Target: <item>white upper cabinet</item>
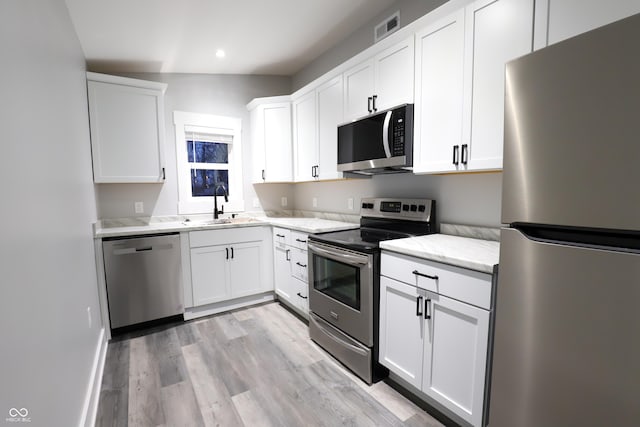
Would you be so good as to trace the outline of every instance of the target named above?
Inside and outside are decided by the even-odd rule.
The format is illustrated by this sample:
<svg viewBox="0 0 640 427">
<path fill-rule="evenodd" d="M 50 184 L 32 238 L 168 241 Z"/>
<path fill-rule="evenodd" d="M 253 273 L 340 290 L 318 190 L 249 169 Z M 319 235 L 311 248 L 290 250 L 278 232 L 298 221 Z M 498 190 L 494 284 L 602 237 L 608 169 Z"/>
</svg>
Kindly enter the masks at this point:
<svg viewBox="0 0 640 427">
<path fill-rule="evenodd" d="M 416 76 L 415 95 L 414 172 L 449 172 L 458 170 L 459 165 L 454 165 L 455 150 L 459 150 L 462 143 L 464 40 L 464 8 L 416 33 Z"/>
<path fill-rule="evenodd" d="M 635 14 L 640 13 L 640 1 L 634 0 L 538 0 L 536 4 L 536 15 L 542 18 L 536 20 L 536 37 L 534 47 L 538 49 L 594 29 Z"/>
<path fill-rule="evenodd" d="M 316 178 L 323 180 L 337 179 L 342 178 L 342 173 L 337 171 L 337 127 L 344 121 L 343 106 L 343 79 L 341 74 L 320 86 L 316 91 L 317 107 L 317 120 L 319 160 L 318 166 L 316 172 Z"/>
<path fill-rule="evenodd" d="M 164 142 L 165 134 L 163 97 L 167 84 L 87 72 L 87 81 L 94 180 L 97 183 L 152 183 L 163 182 L 165 178 L 164 159 Z"/>
<path fill-rule="evenodd" d="M 293 181 L 292 158 L 291 115 L 291 104 L 288 97 L 279 97 L 256 99 L 247 106 L 250 111 L 253 160 L 253 168 L 252 179 L 253 183 L 277 182 L 289 182 Z"/>
<path fill-rule="evenodd" d="M 390 47 L 379 53 L 372 58 L 357 65 L 344 72 L 344 118 L 346 122 L 352 120 L 405 103 L 413 103 L 413 81 L 414 43 L 413 36 Z"/>
<path fill-rule="evenodd" d="M 465 108 L 463 118 L 463 141 L 460 154 L 460 163 L 468 170 L 502 170 L 504 119 L 505 63 L 532 51 L 534 0 L 483 0 L 474 3 L 466 9 L 466 64 L 470 65 L 465 70 L 465 86 L 471 89 L 466 93 Z"/>
<path fill-rule="evenodd" d="M 343 122 L 343 93 L 342 76 L 340 75 L 328 81 L 311 91 L 293 100 L 294 168 L 294 178 L 296 182 L 317 180 L 342 179 L 342 174 L 337 171 L 337 126 Z"/>
<path fill-rule="evenodd" d="M 294 164 L 294 181 L 309 181 L 315 179 L 316 175 L 315 171 L 318 164 L 318 147 L 317 134 L 316 111 L 316 93 L 314 90 L 299 98 L 292 101 L 293 113 Z"/>
<path fill-rule="evenodd" d="M 441 173 L 461 171 L 501 170 L 502 165 L 504 101 L 504 71 L 506 62 L 530 52 L 532 48 L 534 0 L 479 0 L 426 27 L 416 35 L 416 88 L 414 156 L 414 173 Z"/>
</svg>

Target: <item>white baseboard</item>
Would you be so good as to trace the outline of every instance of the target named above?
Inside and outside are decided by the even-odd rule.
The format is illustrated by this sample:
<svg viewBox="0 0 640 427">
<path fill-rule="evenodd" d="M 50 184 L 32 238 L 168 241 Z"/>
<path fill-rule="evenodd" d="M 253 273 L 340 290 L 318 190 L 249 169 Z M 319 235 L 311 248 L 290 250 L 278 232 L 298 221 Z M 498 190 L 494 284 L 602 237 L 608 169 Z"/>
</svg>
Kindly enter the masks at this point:
<svg viewBox="0 0 640 427">
<path fill-rule="evenodd" d="M 195 307 L 190 307 L 185 309 L 184 320 L 190 320 L 235 309 L 275 300 L 274 299 L 274 293 L 271 291 L 265 293 L 243 297 L 232 300 Z"/>
<path fill-rule="evenodd" d="M 96 419 L 105 362 L 108 343 L 105 334 L 105 328 L 103 327 L 100 332 L 98 344 L 96 350 L 92 367 L 91 379 L 90 379 L 85 397 L 82 414 L 79 425 L 79 427 L 91 427 L 95 426 Z"/>
</svg>

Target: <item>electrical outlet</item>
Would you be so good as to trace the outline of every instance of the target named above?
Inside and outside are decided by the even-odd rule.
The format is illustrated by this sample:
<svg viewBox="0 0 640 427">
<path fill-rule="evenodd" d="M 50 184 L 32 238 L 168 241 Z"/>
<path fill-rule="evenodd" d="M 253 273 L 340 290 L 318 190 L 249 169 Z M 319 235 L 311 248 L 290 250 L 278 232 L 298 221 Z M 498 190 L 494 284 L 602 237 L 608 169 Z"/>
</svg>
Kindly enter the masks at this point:
<svg viewBox="0 0 640 427">
<path fill-rule="evenodd" d="M 312 205 L 313 207 L 317 207 L 317 199 L 318 198 L 314 197 L 312 199 Z"/>
<path fill-rule="evenodd" d="M 144 205 L 142 201 L 138 202 L 135 202 L 134 205 L 135 213 L 144 213 Z"/>
<path fill-rule="evenodd" d="M 354 208 L 354 199 L 352 198 L 348 198 L 347 205 L 349 210 L 353 210 Z"/>
<path fill-rule="evenodd" d="M 88 326 L 90 330 L 92 327 L 92 321 L 91 308 L 89 305 L 87 308 L 88 322 Z"/>
<path fill-rule="evenodd" d="M 260 202 L 259 198 L 253 198 L 253 208 L 260 208 Z"/>
<path fill-rule="evenodd" d="M 284 207 L 286 207 L 288 203 L 286 195 L 285 197 L 284 195 L 281 199 L 281 205 Z"/>
</svg>

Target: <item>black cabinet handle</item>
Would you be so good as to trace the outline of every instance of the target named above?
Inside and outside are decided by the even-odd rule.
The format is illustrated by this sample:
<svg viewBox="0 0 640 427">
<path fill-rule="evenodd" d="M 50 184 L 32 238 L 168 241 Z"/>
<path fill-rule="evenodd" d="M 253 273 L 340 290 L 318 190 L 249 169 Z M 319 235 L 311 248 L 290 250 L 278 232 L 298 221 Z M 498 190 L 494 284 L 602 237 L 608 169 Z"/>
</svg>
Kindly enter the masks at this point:
<svg viewBox="0 0 640 427">
<path fill-rule="evenodd" d="M 372 107 L 372 102 L 373 98 L 372 97 L 368 97 L 368 105 L 367 109 L 369 113 L 373 112 Z"/>
<path fill-rule="evenodd" d="M 424 319 L 427 320 L 431 319 L 430 308 L 431 299 L 427 298 L 425 301 L 425 306 Z"/>
<path fill-rule="evenodd" d="M 165 180 L 166 180 L 165 168 L 163 166 L 162 171 L 162 179 Z"/>
<path fill-rule="evenodd" d="M 308 299 L 308 296 L 305 296 L 301 295 L 298 291 L 297 295 L 302 298 L 304 299 Z"/>
<path fill-rule="evenodd" d="M 460 146 L 457 145 L 453 146 L 453 160 L 452 164 L 457 166 L 459 164 L 458 157 L 458 153 L 459 147 Z"/>
<path fill-rule="evenodd" d="M 372 100 L 373 100 L 372 105 L 373 103 L 373 111 L 376 112 L 377 112 L 376 102 L 377 98 L 377 95 L 373 95 Z"/>
<path fill-rule="evenodd" d="M 285 255 L 286 261 L 290 261 L 291 260 L 289 256 L 290 252 L 290 251 L 288 248 L 285 253 Z"/>
<path fill-rule="evenodd" d="M 296 241 L 302 243 L 307 243 L 307 240 L 303 240 L 296 238 Z"/>
<path fill-rule="evenodd" d="M 464 144 L 460 147 L 462 147 L 461 154 L 461 163 L 464 165 L 466 165 L 468 161 L 468 144 Z"/>
<path fill-rule="evenodd" d="M 226 258 L 228 261 L 229 257 L 229 248 L 225 248 L 226 252 Z"/>
<path fill-rule="evenodd" d="M 412 273 L 415 275 L 423 277 L 434 280 L 438 280 L 439 279 L 437 275 L 430 275 L 422 273 L 421 274 L 418 270 L 414 270 Z"/>
<path fill-rule="evenodd" d="M 261 173 L 262 177 L 262 180 L 265 180 L 265 170 L 263 169 Z"/>
<path fill-rule="evenodd" d="M 235 248 L 231 247 L 231 259 L 234 259 L 234 249 Z"/>
<path fill-rule="evenodd" d="M 423 313 L 421 311 L 422 307 L 421 306 L 422 296 L 418 296 L 416 300 L 416 316 L 420 317 Z"/>
<path fill-rule="evenodd" d="M 283 238 L 286 236 L 281 234 L 276 234 L 277 237 Z"/>
<path fill-rule="evenodd" d="M 305 268 L 308 266 L 300 263 L 301 262 L 296 262 L 297 265 L 301 267 Z"/>
</svg>

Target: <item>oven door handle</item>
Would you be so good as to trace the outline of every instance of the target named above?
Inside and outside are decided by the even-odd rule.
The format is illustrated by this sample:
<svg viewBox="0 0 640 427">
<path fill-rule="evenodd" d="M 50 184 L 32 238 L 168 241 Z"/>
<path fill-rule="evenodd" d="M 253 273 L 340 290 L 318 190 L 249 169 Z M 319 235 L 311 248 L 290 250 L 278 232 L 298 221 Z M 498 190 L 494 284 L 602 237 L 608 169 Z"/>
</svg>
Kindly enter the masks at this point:
<svg viewBox="0 0 640 427">
<path fill-rule="evenodd" d="M 335 336 L 328 331 L 321 325 L 310 316 L 310 320 L 314 322 L 315 326 L 329 338 L 338 344 L 349 349 L 354 352 L 363 356 L 367 356 L 368 352 L 363 349 L 353 345 Z"/>
<path fill-rule="evenodd" d="M 342 252 L 336 252 L 325 249 L 318 246 L 310 242 L 308 244 L 308 250 L 331 259 L 346 262 L 352 265 L 367 265 L 369 261 L 368 257 L 354 254 L 350 254 Z"/>
</svg>

